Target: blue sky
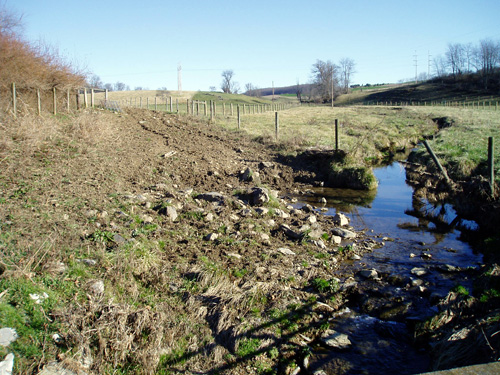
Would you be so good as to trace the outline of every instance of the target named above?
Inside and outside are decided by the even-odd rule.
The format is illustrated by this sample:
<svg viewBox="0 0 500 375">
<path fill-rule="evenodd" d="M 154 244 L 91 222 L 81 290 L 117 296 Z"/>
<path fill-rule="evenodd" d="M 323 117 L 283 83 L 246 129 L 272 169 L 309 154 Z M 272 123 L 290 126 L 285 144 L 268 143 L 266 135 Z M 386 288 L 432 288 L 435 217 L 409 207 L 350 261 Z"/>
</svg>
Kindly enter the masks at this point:
<svg viewBox="0 0 500 375">
<path fill-rule="evenodd" d="M 145 2 L 122 0 L 85 0 L 6 0 L 7 7 L 23 14 L 25 37 L 30 40 L 41 39 L 57 47 L 62 55 L 101 77 L 104 83 L 123 82 L 131 87 L 141 86 L 155 89 L 162 87 L 177 89 L 177 65 L 182 64 L 182 84 L 184 90 L 208 90 L 212 85 L 220 89 L 222 70 L 230 69 L 234 70 L 234 79 L 243 90 L 247 82 L 259 87 L 286 86 L 310 81 L 312 64 L 318 59 L 337 63 L 343 56 L 355 60 L 357 73 L 353 77 L 353 83 L 392 83 L 415 76 L 415 55 L 417 55 L 417 73 L 428 72 L 428 59 L 445 53 L 448 43 L 477 43 L 483 39 L 500 40 L 500 0 L 467 1 L 463 0 L 406 1 L 372 0 L 247 1 L 149 0 Z"/>
</svg>

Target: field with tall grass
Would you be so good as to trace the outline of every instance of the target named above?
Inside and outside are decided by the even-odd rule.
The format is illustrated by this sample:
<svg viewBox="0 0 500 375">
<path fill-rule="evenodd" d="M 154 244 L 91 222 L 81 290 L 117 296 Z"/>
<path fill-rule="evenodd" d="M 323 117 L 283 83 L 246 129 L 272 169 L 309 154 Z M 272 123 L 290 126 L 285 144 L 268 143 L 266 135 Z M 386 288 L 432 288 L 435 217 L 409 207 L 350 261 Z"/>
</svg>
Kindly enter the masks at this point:
<svg viewBox="0 0 500 375">
<path fill-rule="evenodd" d="M 335 119 L 339 122 L 339 148 L 348 154 L 352 163 L 369 165 L 377 163 L 398 152 L 409 152 L 423 137 L 430 138 L 429 142 L 438 155 L 443 161 L 445 166 L 449 166 L 452 178 L 464 179 L 475 171 L 482 172 L 487 159 L 487 140 L 490 135 L 500 140 L 500 117 L 498 111 L 465 108 L 408 106 L 397 107 L 369 106 L 329 107 L 325 106 L 304 106 L 292 108 L 279 112 L 279 139 L 275 140 L 275 112 L 270 112 L 241 116 L 241 129 L 256 138 L 283 145 L 293 145 L 299 148 L 308 147 L 335 148 Z M 217 123 L 226 128 L 237 129 L 237 123 L 234 117 L 217 118 Z M 438 118 L 444 118 L 451 126 L 438 130 Z M 500 156 L 497 151 L 495 163 L 496 170 L 500 168 Z"/>
</svg>

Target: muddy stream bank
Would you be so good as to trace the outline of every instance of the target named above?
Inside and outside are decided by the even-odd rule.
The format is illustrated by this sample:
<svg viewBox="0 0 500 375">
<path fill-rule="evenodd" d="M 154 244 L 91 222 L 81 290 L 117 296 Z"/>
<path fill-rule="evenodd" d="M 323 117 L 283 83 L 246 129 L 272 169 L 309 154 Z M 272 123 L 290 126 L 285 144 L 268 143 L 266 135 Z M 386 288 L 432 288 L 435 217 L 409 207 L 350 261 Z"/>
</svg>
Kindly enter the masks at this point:
<svg viewBox="0 0 500 375">
<path fill-rule="evenodd" d="M 375 192 L 363 192 L 345 189 L 315 188 L 298 197 L 298 206 L 307 203 L 318 206 L 319 199 L 325 198 L 326 202 L 321 210 L 327 215 L 344 214 L 350 219 L 350 224 L 355 230 L 364 231 L 366 236 L 380 243 L 380 247 L 352 259 L 335 272 L 345 285 L 352 285 L 347 306 L 330 320 L 330 326 L 339 335 L 348 338 L 350 345 L 332 350 L 327 350 L 321 345 L 313 347 L 309 360 L 310 373 L 323 371 L 327 374 L 414 374 L 430 370 L 431 354 L 426 344 L 414 340 L 414 326 L 439 312 L 437 305 L 457 285 L 472 290 L 472 273 L 480 266 L 482 258 L 469 244 L 461 240 L 465 231 L 476 229 L 476 224 L 458 217 L 452 206 L 446 203 L 433 205 L 415 195 L 413 189 L 406 182 L 406 173 L 403 163 L 395 162 L 390 165 L 379 168 L 374 171 L 380 185 Z M 343 240 L 342 247 L 347 249 L 356 247 L 356 240 Z"/>
</svg>

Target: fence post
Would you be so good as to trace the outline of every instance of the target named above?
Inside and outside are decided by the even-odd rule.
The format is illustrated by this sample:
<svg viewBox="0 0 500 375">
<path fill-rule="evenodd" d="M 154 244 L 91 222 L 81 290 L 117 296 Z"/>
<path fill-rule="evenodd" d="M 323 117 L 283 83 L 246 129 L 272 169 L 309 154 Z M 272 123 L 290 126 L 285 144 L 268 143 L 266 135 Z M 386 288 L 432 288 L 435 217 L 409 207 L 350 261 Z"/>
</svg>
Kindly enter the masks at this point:
<svg viewBox="0 0 500 375">
<path fill-rule="evenodd" d="M 241 106 L 237 105 L 237 127 L 239 131 L 241 124 L 240 111 L 240 107 Z"/>
<path fill-rule="evenodd" d="M 427 150 L 431 156 L 431 157 L 443 175 L 448 183 L 450 182 L 450 180 L 445 169 L 442 166 L 437 157 L 434 153 L 427 141 L 428 140 L 424 140 L 423 143 Z"/>
<path fill-rule="evenodd" d="M 176 99 L 176 113 L 179 114 L 179 101 L 180 100 Z"/>
<path fill-rule="evenodd" d="M 76 92 L 76 107 L 78 111 L 80 108 L 80 89 L 77 89 Z"/>
<path fill-rule="evenodd" d="M 155 111 L 157 111 L 157 96 L 155 96 L 155 101 L 154 99 L 155 104 L 154 102 L 155 107 Z"/>
<path fill-rule="evenodd" d="M 149 97 L 147 97 L 146 100 L 146 109 L 150 110 L 149 109 Z"/>
<path fill-rule="evenodd" d="M 70 112 L 70 91 L 71 90 L 67 89 L 67 112 Z"/>
<path fill-rule="evenodd" d="M 94 108 L 95 104 L 95 93 L 93 87 L 91 90 L 91 108 Z"/>
<path fill-rule="evenodd" d="M 204 104 L 204 116 L 207 116 L 207 112 L 208 114 L 207 109 L 208 111 L 207 105 L 207 101 L 204 101 L 203 106 Z"/>
<path fill-rule="evenodd" d="M 17 104 L 16 91 L 16 87 L 15 83 L 12 83 L 12 99 L 13 111 L 14 117 L 17 117 Z"/>
<path fill-rule="evenodd" d="M 492 197 L 496 196 L 495 195 L 495 186 L 494 165 L 494 138 L 489 136 L 488 141 L 488 163 L 489 177 Z"/>
<path fill-rule="evenodd" d="M 231 117 L 234 115 L 233 108 L 233 103 L 230 103 L 230 107 Z"/>
<path fill-rule="evenodd" d="M 53 91 L 53 114 L 56 115 L 57 113 L 57 100 L 56 93 L 56 89 L 54 86 Z"/>
<path fill-rule="evenodd" d="M 213 115 L 214 117 L 213 108 L 213 102 L 214 101 L 210 100 L 210 121 L 213 121 Z"/>
<path fill-rule="evenodd" d="M 279 114 L 276 110 L 275 115 L 275 137 L 276 141 L 278 140 L 279 136 Z"/>
<path fill-rule="evenodd" d="M 173 112 L 173 105 L 172 96 L 170 96 L 170 112 Z"/>
<path fill-rule="evenodd" d="M 108 99 L 108 89 L 105 89 L 105 101 L 109 100 Z"/>
<path fill-rule="evenodd" d="M 338 151 L 339 147 L 338 129 L 338 119 L 335 119 L 335 150 Z"/>
<path fill-rule="evenodd" d="M 38 88 L 36 92 L 37 94 L 37 112 L 40 117 L 41 114 L 41 98 L 40 91 Z"/>
<path fill-rule="evenodd" d="M 186 109 L 186 114 L 189 115 L 189 99 L 186 99 L 187 106 Z"/>
<path fill-rule="evenodd" d="M 223 110 L 223 117 L 225 117 L 225 103 L 223 103 L 223 108 L 222 106 Z"/>
</svg>

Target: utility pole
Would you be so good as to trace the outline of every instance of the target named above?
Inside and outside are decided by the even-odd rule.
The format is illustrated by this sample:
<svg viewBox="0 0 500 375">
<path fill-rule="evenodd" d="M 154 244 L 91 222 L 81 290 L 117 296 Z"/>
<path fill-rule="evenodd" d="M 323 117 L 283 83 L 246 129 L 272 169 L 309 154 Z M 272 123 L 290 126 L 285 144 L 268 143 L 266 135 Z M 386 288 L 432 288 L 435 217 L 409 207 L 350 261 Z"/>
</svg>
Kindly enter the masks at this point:
<svg viewBox="0 0 500 375">
<path fill-rule="evenodd" d="M 430 60 L 431 56 L 429 50 L 428 52 L 428 70 L 427 77 L 428 81 L 430 78 L 430 74 L 431 58 Z"/>
<path fill-rule="evenodd" d="M 178 63 L 178 69 L 177 67 L 178 73 L 178 91 L 179 93 L 182 92 L 182 68 L 180 63 Z"/>
<path fill-rule="evenodd" d="M 415 74 L 415 83 L 418 83 L 417 78 L 417 65 L 418 67 L 417 54 L 415 50 L 415 55 L 413 56 L 414 58 Z"/>
<path fill-rule="evenodd" d="M 334 103 L 333 105 L 334 97 L 334 72 L 332 68 L 331 85 L 331 105 L 333 109 Z"/>
</svg>

